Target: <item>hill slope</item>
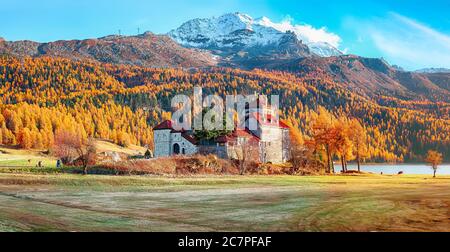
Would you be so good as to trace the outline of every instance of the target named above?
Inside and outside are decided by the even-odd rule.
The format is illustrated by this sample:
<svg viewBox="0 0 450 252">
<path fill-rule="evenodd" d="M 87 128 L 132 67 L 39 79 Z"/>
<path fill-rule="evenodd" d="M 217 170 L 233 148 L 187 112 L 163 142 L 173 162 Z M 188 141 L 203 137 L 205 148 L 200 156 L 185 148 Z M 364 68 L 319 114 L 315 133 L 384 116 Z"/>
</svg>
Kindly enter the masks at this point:
<svg viewBox="0 0 450 252">
<path fill-rule="evenodd" d="M 356 92 L 363 96 L 380 99 L 383 98 L 397 98 L 409 100 L 425 100 L 450 102 L 450 96 L 449 83 L 450 73 L 422 74 L 397 70 L 382 59 L 366 58 L 350 55 L 345 56 L 324 58 L 312 57 L 286 61 L 278 61 L 262 67 L 284 71 L 289 71 L 300 76 L 322 75 L 330 78 L 344 87 Z"/>
<path fill-rule="evenodd" d="M 450 104 L 445 102 L 437 103 L 431 101 L 419 102 L 398 98 L 393 102 L 382 102 L 364 96 L 350 90 L 318 71 L 302 76 L 284 72 L 255 70 L 250 71 L 216 68 L 205 70 L 161 69 L 70 61 L 66 59 L 43 58 L 22 60 L 9 57 L 0 57 L 0 139 L 4 145 L 19 145 L 25 148 L 44 148 L 51 145 L 55 133 L 61 129 L 69 130 L 82 137 L 92 137 L 111 140 L 115 143 L 127 146 L 131 144 L 146 146 L 152 144 L 152 127 L 165 118 L 170 117 L 171 108 L 170 103 L 172 97 L 178 94 L 192 94 L 193 87 L 199 85 L 203 87 L 205 94 L 276 94 L 280 95 L 282 117 L 300 129 L 305 137 L 311 136 L 311 123 L 317 116 L 317 112 L 321 106 L 334 114 L 358 118 L 368 130 L 371 161 L 420 160 L 428 149 L 437 149 L 446 155 L 446 160 L 450 159 Z"/>
<path fill-rule="evenodd" d="M 210 20 L 194 20 L 183 25 L 181 30 L 172 31 L 171 36 L 187 47 L 182 46 L 166 36 L 147 33 L 136 36 L 110 36 L 97 39 L 62 41 L 43 43 L 28 41 L 9 42 L 0 40 L 0 54 L 10 55 L 22 58 L 27 56 L 36 57 L 62 57 L 74 60 L 90 61 L 104 63 L 123 64 L 147 67 L 167 67 L 202 68 L 216 66 L 222 66 L 249 70 L 257 68 L 271 70 L 288 71 L 302 77 L 315 75 L 328 78 L 341 86 L 368 98 L 374 98 L 379 102 L 390 103 L 398 99 L 416 101 L 450 102 L 450 73 L 446 72 L 427 73 L 407 72 L 390 65 L 382 59 L 367 58 L 351 55 L 344 55 L 332 57 L 319 57 L 314 55 L 307 46 L 297 39 L 297 35 L 291 32 L 281 33 L 269 27 L 257 28 L 248 25 L 255 21 L 247 21 L 245 16 L 230 15 L 231 17 L 216 20 L 217 24 L 212 27 L 207 26 Z M 201 34 L 209 29 L 215 30 L 219 24 L 228 28 L 205 36 Z M 227 30 L 232 31 L 234 38 L 230 39 L 230 34 L 221 34 Z M 200 49 L 192 48 L 193 44 Z M 195 32 L 200 29 L 202 33 Z"/>
<path fill-rule="evenodd" d="M 104 63 L 125 64 L 136 65 L 148 67 L 197 67 L 212 66 L 217 63 L 211 54 L 194 49 L 184 48 L 165 35 L 156 35 L 148 32 L 137 36 L 108 36 L 103 38 L 82 40 L 59 41 L 47 43 L 41 43 L 30 41 L 22 41 L 12 42 L 0 41 L 0 54 L 6 54 L 21 57 L 27 56 L 34 57 L 44 56 L 61 57 L 78 60 L 90 60 Z"/>
</svg>

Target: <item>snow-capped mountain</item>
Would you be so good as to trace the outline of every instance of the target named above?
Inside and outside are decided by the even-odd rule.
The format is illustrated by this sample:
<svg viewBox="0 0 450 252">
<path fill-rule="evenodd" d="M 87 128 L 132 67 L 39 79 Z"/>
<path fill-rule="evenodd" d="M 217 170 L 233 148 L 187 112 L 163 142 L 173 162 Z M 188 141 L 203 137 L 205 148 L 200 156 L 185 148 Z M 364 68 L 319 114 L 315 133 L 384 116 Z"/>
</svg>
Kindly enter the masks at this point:
<svg viewBox="0 0 450 252">
<path fill-rule="evenodd" d="M 217 17 L 191 20 L 185 23 L 177 29 L 171 31 L 168 35 L 184 46 L 213 50 L 228 51 L 233 48 L 239 50 L 252 48 L 277 47 L 289 37 L 296 36 L 299 41 L 297 44 L 301 44 L 304 49 L 297 50 L 298 56 L 308 56 L 312 53 L 319 56 L 325 57 L 343 55 L 340 51 L 328 43 L 324 42 L 318 42 L 306 43 L 307 49 L 301 38 L 303 38 L 302 34 L 297 31 L 290 31 L 278 26 L 266 17 L 254 19 L 248 15 L 240 13 L 232 13 Z"/>
<path fill-rule="evenodd" d="M 307 45 L 313 53 L 319 56 L 324 57 L 340 56 L 344 54 L 339 50 L 333 46 L 326 42 L 310 42 L 312 43 L 307 43 Z"/>
<path fill-rule="evenodd" d="M 417 70 L 414 72 L 421 73 L 450 73 L 450 69 L 444 68 L 425 68 L 423 69 Z"/>
<path fill-rule="evenodd" d="M 289 22 L 276 23 L 272 22 L 268 17 L 262 17 L 254 20 L 255 23 L 262 26 L 267 27 L 273 28 L 281 32 L 291 31 L 295 33 L 300 40 L 308 46 L 313 53 L 319 56 L 324 57 L 339 56 L 344 54 L 338 49 L 336 47 L 325 41 L 322 41 L 316 38 L 312 39 L 311 35 L 307 34 L 308 31 L 312 31 L 321 33 L 325 33 L 325 31 L 315 29 L 309 26 L 300 26 L 301 28 L 299 30 L 298 26 L 293 25 Z M 338 41 L 341 38 L 337 37 Z M 337 36 L 333 34 L 331 36 Z"/>
<path fill-rule="evenodd" d="M 194 19 L 187 22 L 177 29 L 170 32 L 169 35 L 176 41 L 185 46 L 196 47 L 206 49 L 213 47 L 232 47 L 244 45 L 248 47 L 259 45 L 262 46 L 278 42 L 282 38 L 284 34 L 271 27 L 267 27 L 256 24 L 250 16 L 244 14 L 236 13 L 234 14 L 226 14 L 222 16 L 204 19 Z"/>
</svg>

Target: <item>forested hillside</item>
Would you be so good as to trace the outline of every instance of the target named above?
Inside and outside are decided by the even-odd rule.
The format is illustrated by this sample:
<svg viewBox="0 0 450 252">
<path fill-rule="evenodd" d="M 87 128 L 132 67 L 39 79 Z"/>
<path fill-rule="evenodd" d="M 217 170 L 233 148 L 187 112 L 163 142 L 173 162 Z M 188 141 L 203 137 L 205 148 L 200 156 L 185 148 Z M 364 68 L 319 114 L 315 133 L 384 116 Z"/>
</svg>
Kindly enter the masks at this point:
<svg viewBox="0 0 450 252">
<path fill-rule="evenodd" d="M 450 161 L 450 105 L 444 101 L 412 100 L 408 97 L 386 97 L 382 99 L 365 96 L 353 91 L 329 76 L 320 72 L 302 75 L 277 71 L 254 70 L 250 71 L 216 68 L 199 70 L 159 69 L 74 61 L 66 59 L 44 58 L 27 58 L 21 59 L 5 56 L 0 58 L 0 142 L 4 145 L 43 149 L 52 145 L 55 133 L 61 130 L 74 132 L 81 138 L 93 137 L 111 140 L 122 145 L 135 144 L 152 146 L 152 127 L 165 118 L 170 118 L 170 99 L 175 95 L 181 93 L 191 95 L 193 86 L 203 86 L 204 93 L 231 94 L 280 94 L 283 118 L 298 128 L 306 140 L 312 135 L 311 123 L 318 117 L 317 111 L 322 107 L 336 116 L 345 116 L 358 119 L 367 128 L 370 160 L 377 161 L 391 161 L 398 160 L 409 161 L 420 160 L 430 148 L 436 149 L 445 154 Z"/>
</svg>

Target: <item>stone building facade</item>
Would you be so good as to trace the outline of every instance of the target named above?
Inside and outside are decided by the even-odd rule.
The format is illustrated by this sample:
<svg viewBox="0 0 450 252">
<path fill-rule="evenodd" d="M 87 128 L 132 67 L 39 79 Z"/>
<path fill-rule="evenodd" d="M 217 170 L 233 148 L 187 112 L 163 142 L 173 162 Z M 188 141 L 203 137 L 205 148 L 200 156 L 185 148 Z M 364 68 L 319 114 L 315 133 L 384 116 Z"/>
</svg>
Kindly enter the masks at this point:
<svg viewBox="0 0 450 252">
<path fill-rule="evenodd" d="M 156 158 L 161 157 L 167 157 L 177 155 L 192 155 L 198 153 L 198 148 L 197 143 L 193 137 L 186 132 L 179 131 L 175 131 L 172 126 L 172 121 L 166 121 L 154 128 L 154 155 Z"/>
<path fill-rule="evenodd" d="M 257 127 L 252 130 L 246 127 L 240 127 L 244 129 L 235 129 L 230 135 L 220 137 L 206 144 L 196 140 L 190 132 L 184 131 L 177 131 L 173 129 L 171 121 L 166 121 L 154 128 L 154 135 L 155 157 L 167 157 L 177 155 L 210 154 L 214 154 L 221 158 L 230 159 L 242 159 L 245 155 L 249 155 L 254 160 L 263 163 L 268 163 L 279 164 L 287 162 L 289 158 L 290 141 L 289 136 L 289 128 L 275 117 L 273 111 L 267 110 L 262 111 L 247 111 L 248 118 L 255 120 Z"/>
</svg>

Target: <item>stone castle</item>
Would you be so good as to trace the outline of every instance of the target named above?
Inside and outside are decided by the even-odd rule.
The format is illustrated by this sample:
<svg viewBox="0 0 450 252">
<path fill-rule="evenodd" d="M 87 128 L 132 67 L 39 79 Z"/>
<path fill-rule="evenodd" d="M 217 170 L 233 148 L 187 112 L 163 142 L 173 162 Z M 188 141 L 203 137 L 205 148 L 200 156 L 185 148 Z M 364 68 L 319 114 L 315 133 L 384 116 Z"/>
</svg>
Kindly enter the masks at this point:
<svg viewBox="0 0 450 252">
<path fill-rule="evenodd" d="M 173 122 L 169 120 L 163 122 L 154 128 L 154 152 L 155 158 L 182 155 L 207 154 L 214 154 L 221 158 L 228 159 L 251 159 L 257 162 L 279 164 L 287 162 L 289 158 L 289 146 L 290 142 L 289 135 L 289 128 L 275 116 L 275 111 L 266 107 L 263 109 L 247 109 L 246 114 L 247 121 L 250 117 L 256 124 L 255 129 L 250 130 L 249 127 L 241 127 L 237 128 L 228 135 L 219 137 L 211 141 L 202 141 L 195 138 L 192 131 L 178 131 L 174 129 Z"/>
</svg>

